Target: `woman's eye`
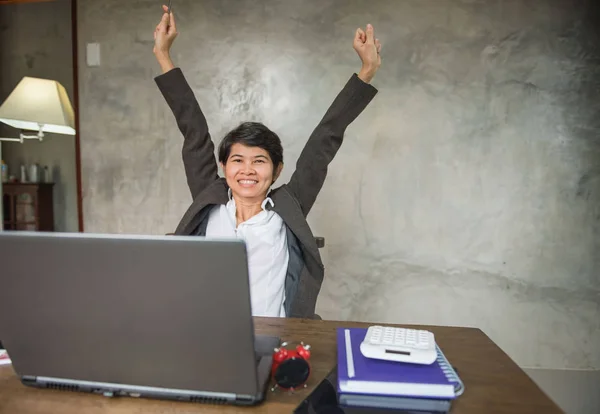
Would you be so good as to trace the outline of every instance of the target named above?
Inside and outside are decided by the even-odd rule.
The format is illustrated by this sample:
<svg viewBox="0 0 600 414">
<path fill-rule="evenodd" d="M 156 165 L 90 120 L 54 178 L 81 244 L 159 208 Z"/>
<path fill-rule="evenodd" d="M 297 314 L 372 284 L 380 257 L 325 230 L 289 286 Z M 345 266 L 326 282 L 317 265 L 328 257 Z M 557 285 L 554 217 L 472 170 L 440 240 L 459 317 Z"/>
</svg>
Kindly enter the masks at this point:
<svg viewBox="0 0 600 414">
<path fill-rule="evenodd" d="M 264 163 L 264 160 L 260 159 L 258 160 L 257 160 L 254 162 L 260 163 Z"/>
</svg>

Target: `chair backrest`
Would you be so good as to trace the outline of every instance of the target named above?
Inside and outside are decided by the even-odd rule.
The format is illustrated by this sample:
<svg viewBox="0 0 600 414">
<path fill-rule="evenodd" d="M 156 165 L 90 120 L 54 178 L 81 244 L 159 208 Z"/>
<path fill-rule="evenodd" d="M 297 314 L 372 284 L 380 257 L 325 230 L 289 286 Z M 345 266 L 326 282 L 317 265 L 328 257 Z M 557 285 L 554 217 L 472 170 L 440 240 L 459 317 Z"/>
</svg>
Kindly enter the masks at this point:
<svg viewBox="0 0 600 414">
<path fill-rule="evenodd" d="M 317 245 L 318 248 L 323 248 L 325 245 L 325 241 L 324 237 L 315 237 L 315 241 Z M 175 235 L 175 233 L 167 233 L 164 235 L 170 236 Z"/>
</svg>

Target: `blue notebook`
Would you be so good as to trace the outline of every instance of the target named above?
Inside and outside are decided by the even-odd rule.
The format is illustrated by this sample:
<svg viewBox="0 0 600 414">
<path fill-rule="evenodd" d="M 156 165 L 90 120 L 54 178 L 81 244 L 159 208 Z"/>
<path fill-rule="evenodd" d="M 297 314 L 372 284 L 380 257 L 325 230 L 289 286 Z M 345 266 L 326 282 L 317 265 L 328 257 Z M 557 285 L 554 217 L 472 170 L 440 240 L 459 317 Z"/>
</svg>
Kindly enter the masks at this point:
<svg viewBox="0 0 600 414">
<path fill-rule="evenodd" d="M 364 357 L 360 350 L 360 345 L 367 332 L 367 328 L 337 328 L 338 372 L 338 393 L 347 393 L 412 397 L 448 399 L 454 399 L 463 393 L 464 385 L 437 345 L 438 357 L 432 365 L 423 365 L 373 359 Z"/>
</svg>

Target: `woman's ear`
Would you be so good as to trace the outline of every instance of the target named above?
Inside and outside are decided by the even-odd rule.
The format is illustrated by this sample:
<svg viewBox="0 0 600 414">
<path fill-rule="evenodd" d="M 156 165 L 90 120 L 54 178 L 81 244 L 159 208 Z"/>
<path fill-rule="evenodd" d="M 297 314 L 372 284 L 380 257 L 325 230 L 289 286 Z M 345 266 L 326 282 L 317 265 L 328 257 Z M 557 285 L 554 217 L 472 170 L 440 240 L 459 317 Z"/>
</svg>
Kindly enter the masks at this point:
<svg viewBox="0 0 600 414">
<path fill-rule="evenodd" d="M 284 165 L 283 163 L 284 162 L 280 163 L 274 172 L 273 177 L 273 183 L 277 180 L 280 175 Z"/>
</svg>

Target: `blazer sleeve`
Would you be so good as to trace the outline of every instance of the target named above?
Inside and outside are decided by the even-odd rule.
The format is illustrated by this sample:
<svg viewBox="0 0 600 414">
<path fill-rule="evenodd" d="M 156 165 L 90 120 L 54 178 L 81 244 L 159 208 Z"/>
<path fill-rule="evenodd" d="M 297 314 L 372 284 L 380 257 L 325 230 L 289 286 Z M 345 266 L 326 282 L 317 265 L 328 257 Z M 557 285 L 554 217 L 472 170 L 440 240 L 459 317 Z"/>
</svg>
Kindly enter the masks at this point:
<svg viewBox="0 0 600 414">
<path fill-rule="evenodd" d="M 176 68 L 156 77 L 155 81 L 159 89 L 176 119 L 177 124 L 184 138 L 182 150 L 182 155 L 188 186 L 194 199 L 209 185 L 218 178 L 218 169 L 214 153 L 214 146 L 209 131 L 207 122 L 191 88 L 187 82 L 180 68 Z"/>
<path fill-rule="evenodd" d="M 373 86 L 363 81 L 354 73 L 337 96 L 318 125 L 313 131 L 300 155 L 296 164 L 296 168 L 288 184 L 288 188 L 300 203 L 304 216 L 308 215 L 324 183 L 327 174 L 328 166 L 341 146 L 346 128 L 351 124 L 366 107 L 378 92 Z"/>
</svg>

